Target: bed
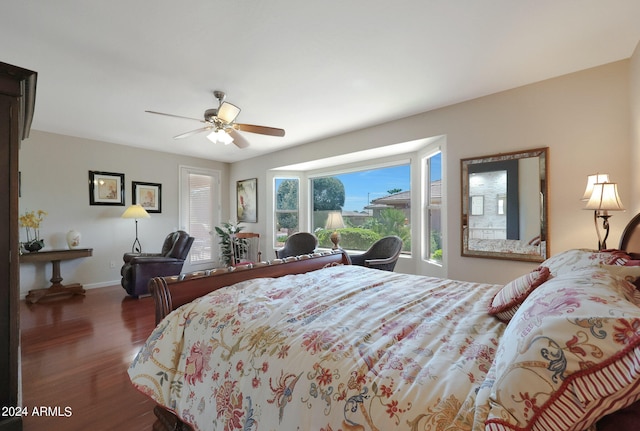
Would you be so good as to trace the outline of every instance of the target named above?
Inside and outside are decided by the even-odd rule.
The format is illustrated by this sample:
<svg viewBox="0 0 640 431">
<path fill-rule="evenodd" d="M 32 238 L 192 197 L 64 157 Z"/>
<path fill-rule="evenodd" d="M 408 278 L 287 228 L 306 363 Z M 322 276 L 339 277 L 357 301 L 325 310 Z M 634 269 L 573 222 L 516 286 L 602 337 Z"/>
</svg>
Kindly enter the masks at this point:
<svg viewBox="0 0 640 431">
<path fill-rule="evenodd" d="M 619 251 L 568 250 L 548 258 L 541 266 L 503 286 L 459 281 L 381 271 L 352 265 L 344 252 L 320 253 L 225 270 L 153 279 L 150 288 L 155 299 L 157 326 L 130 366 L 129 375 L 134 387 L 157 402 L 155 430 L 312 430 L 316 431 L 379 430 L 484 430 L 610 430 L 622 431 L 624 422 L 637 426 L 640 394 L 640 296 L 634 284 L 640 269 L 630 254 Z"/>
</svg>

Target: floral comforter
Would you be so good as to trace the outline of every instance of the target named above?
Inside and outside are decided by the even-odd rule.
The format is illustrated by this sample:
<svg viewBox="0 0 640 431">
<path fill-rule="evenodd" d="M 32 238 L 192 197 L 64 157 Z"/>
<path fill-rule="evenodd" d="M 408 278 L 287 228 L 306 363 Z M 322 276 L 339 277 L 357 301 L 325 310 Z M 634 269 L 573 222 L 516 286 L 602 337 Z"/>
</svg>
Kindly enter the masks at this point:
<svg viewBox="0 0 640 431">
<path fill-rule="evenodd" d="M 489 408 L 488 398 L 493 382 L 485 380 L 506 325 L 487 314 L 487 305 L 501 286 L 378 271 L 356 266 L 336 266 L 308 273 L 273 279 L 248 280 L 216 291 L 176 310 L 157 327 L 131 365 L 129 375 L 136 388 L 173 412 L 197 430 L 311 430 L 315 431 L 364 430 L 484 430 Z"/>
</svg>

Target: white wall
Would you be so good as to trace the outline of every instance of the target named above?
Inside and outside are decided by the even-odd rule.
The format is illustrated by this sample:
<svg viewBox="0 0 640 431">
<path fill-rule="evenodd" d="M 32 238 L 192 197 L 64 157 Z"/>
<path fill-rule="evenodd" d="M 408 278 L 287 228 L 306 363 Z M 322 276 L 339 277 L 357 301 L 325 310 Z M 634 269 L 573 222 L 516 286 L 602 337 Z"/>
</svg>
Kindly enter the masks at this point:
<svg viewBox="0 0 640 431">
<path fill-rule="evenodd" d="M 532 269 L 536 265 L 529 263 L 460 257 L 460 159 L 477 156 L 549 146 L 550 228 L 551 253 L 578 247 L 595 248 L 597 243 L 591 212 L 582 210 L 583 204 L 580 200 L 588 174 L 607 171 L 618 184 L 623 202 L 631 202 L 630 129 L 630 60 L 625 60 L 469 101 L 369 128 L 233 164 L 230 173 L 230 191 L 236 180 L 258 176 L 259 190 L 259 214 L 264 214 L 266 199 L 270 198 L 265 177 L 265 170 L 281 166 L 440 135 L 447 135 L 446 167 L 448 186 L 447 214 L 449 222 L 449 236 L 446 244 L 448 256 L 448 278 L 504 283 Z M 621 231 L 634 212 L 617 213 L 610 221 L 612 226 L 609 244 L 616 245 Z M 259 217 L 259 224 L 250 227 L 268 237 L 270 231 L 265 224 L 265 217 Z M 415 268 L 415 262 L 404 267 Z M 233 206 L 235 198 L 231 195 L 230 202 Z"/>
<path fill-rule="evenodd" d="M 22 142 L 20 153 L 21 189 L 22 196 L 19 201 L 20 215 L 26 211 L 42 209 L 49 212 L 40 229 L 47 248 L 67 248 L 65 234 L 72 228 L 82 233 L 81 247 L 94 248 L 92 257 L 61 262 L 61 274 L 65 282 L 78 282 L 88 288 L 119 284 L 123 253 L 130 251 L 135 235 L 135 225 L 133 220 L 119 218 L 125 209 L 132 204 L 131 181 L 162 183 L 162 213 L 153 213 L 149 219 L 143 219 L 138 222 L 139 236 L 144 252 L 159 252 L 166 235 L 178 228 L 178 165 L 185 165 L 220 170 L 224 179 L 228 176 L 228 164 L 201 159 L 139 149 L 113 144 L 36 131 L 32 131 L 30 138 Z M 125 173 L 125 206 L 89 206 L 88 170 Z M 23 297 L 29 290 L 48 286 L 51 275 L 51 264 L 22 263 L 21 268 L 21 292 Z M 227 188 L 223 188 L 222 202 L 228 202 Z M 25 240 L 25 231 L 21 228 L 21 241 Z M 221 215 L 225 221 L 229 217 L 226 212 Z M 111 268 L 111 262 L 115 262 L 115 268 Z"/>
<path fill-rule="evenodd" d="M 640 212 L 640 169 L 636 168 L 640 165 L 640 44 L 639 42 L 630 60 L 630 116 L 631 120 L 630 135 L 631 142 L 630 167 L 632 177 L 630 181 L 632 197 L 627 207 L 628 212 L 632 215 Z"/>
<path fill-rule="evenodd" d="M 632 173 L 633 161 L 640 159 L 640 55 L 637 50 L 631 60 L 625 60 L 466 102 L 230 165 L 65 136 L 33 131 L 29 139 L 23 142 L 20 157 L 23 187 L 19 210 L 43 209 L 50 212 L 41 229 L 48 246 L 64 244 L 63 236 L 71 228 L 83 233 L 82 246 L 94 247 L 94 257 L 62 262 L 62 274 L 65 280 L 83 283 L 88 288 L 118 283 L 122 252 L 129 251 L 135 234 L 133 221 L 119 218 L 126 207 L 89 206 L 88 170 L 119 172 L 126 175 L 126 205 L 131 204 L 131 180 L 163 183 L 163 213 L 139 222 L 140 238 L 145 250 L 159 249 L 164 236 L 178 225 L 178 165 L 182 164 L 220 170 L 223 178 L 223 220 L 228 220 L 235 212 L 235 181 L 258 176 L 258 223 L 246 229 L 264 234 L 263 247 L 270 243 L 264 215 L 268 198 L 266 173 L 268 169 L 341 154 L 442 135 L 447 137 L 445 169 L 449 195 L 446 204 L 449 226 L 447 276 L 451 278 L 503 283 L 533 268 L 535 264 L 475 258 L 460 257 L 460 159 L 502 152 L 550 146 L 550 226 L 551 254 L 573 247 L 595 247 L 596 241 L 591 212 L 582 210 L 581 198 L 587 174 L 607 171 L 619 185 L 621 197 L 629 210 L 614 215 L 609 245 L 616 245 L 624 225 L 640 208 L 640 174 Z M 46 286 L 50 277 L 50 265 L 22 264 L 21 269 L 21 292 Z M 401 261 L 398 269 L 409 272 L 416 270 L 416 262 Z M 116 268 L 110 268 L 110 261 L 116 261 Z"/>
</svg>

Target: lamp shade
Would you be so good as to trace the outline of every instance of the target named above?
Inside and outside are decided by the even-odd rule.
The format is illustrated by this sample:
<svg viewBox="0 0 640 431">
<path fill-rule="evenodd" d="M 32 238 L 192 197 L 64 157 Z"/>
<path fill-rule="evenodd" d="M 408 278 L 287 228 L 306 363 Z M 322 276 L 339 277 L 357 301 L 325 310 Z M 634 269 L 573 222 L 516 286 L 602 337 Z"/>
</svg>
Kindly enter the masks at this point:
<svg viewBox="0 0 640 431">
<path fill-rule="evenodd" d="M 329 212 L 325 228 L 328 229 L 338 229 L 343 228 L 345 227 L 344 220 L 343 220 L 341 212 L 337 211 Z"/>
<path fill-rule="evenodd" d="M 240 108 L 232 104 L 227 102 L 223 102 L 218 110 L 217 117 L 223 121 L 227 124 L 233 122 L 240 112 Z"/>
<path fill-rule="evenodd" d="M 592 195 L 593 191 L 594 184 L 599 183 L 609 183 L 609 174 L 594 174 L 588 176 L 586 188 L 583 196 L 581 200 L 588 201 Z"/>
<path fill-rule="evenodd" d="M 617 188 L 617 183 L 610 183 L 595 183 L 593 186 L 593 191 L 589 200 L 584 209 L 600 211 L 621 211 L 625 209 L 620 199 Z"/>
<path fill-rule="evenodd" d="M 149 218 L 150 216 L 146 210 L 139 204 L 133 204 L 122 214 L 121 218 L 132 218 L 136 219 L 145 218 Z"/>
</svg>

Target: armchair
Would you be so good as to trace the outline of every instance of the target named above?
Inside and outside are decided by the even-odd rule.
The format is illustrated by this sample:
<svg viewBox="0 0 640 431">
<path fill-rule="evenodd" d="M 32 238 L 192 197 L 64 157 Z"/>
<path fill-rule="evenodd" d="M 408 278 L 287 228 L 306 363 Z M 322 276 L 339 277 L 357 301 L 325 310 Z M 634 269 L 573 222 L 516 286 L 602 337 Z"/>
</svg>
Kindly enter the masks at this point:
<svg viewBox="0 0 640 431">
<path fill-rule="evenodd" d="M 316 236 L 307 232 L 298 232 L 291 235 L 287 238 L 283 247 L 275 251 L 277 259 L 283 259 L 287 257 L 313 253 L 317 246 L 318 240 Z"/>
<path fill-rule="evenodd" d="M 389 271 L 393 271 L 402 249 L 403 243 L 402 239 L 396 236 L 387 236 L 377 241 L 364 253 L 350 256 L 352 264 L 362 266 Z"/>
<path fill-rule="evenodd" d="M 164 276 L 179 275 L 194 240 L 189 234 L 183 231 L 178 231 L 169 234 L 166 238 L 160 253 L 125 253 L 123 256 L 124 264 L 121 269 L 121 284 L 128 294 L 136 298 L 140 295 L 148 294 L 148 283 L 151 278 L 159 276 Z"/>
</svg>

